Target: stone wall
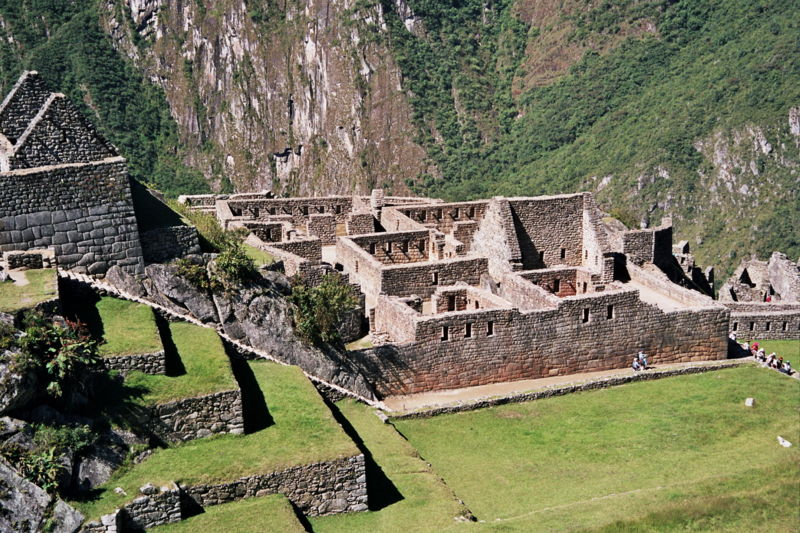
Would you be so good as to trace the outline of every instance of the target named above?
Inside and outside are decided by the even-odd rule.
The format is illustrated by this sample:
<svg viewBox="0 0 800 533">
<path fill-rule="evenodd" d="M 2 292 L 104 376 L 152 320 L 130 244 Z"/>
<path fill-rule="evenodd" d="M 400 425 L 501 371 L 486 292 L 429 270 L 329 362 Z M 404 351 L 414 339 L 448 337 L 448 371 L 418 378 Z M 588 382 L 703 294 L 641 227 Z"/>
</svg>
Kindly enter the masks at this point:
<svg viewBox="0 0 800 533">
<path fill-rule="evenodd" d="M 273 221 L 269 222 L 247 222 L 243 224 L 245 228 L 249 230 L 263 242 L 268 243 L 281 242 L 284 238 L 286 234 L 285 224 L 281 221 Z"/>
<path fill-rule="evenodd" d="M 48 99 L 51 93 L 44 82 L 36 71 L 25 71 L 8 94 L 0 107 L 0 131 L 13 145 L 24 132 L 30 123 Z"/>
<path fill-rule="evenodd" d="M 557 265 L 578 266 L 582 265 L 583 245 L 583 216 L 584 194 L 579 194 L 532 198 L 508 198 L 522 258 L 523 268 L 526 270 Z"/>
<path fill-rule="evenodd" d="M 559 304 L 558 296 L 554 295 L 543 288 L 535 284 L 528 281 L 516 273 L 507 273 L 501 279 L 499 286 L 499 291 L 500 295 L 515 306 L 523 310 L 542 309 L 555 309 Z"/>
<path fill-rule="evenodd" d="M 486 200 L 478 201 L 451 203 L 440 203 L 428 205 L 398 206 L 396 210 L 412 221 L 447 234 L 452 232 L 458 222 L 478 222 L 483 219 L 488 204 Z M 397 228 L 386 228 L 391 231 Z"/>
<path fill-rule="evenodd" d="M 488 205 L 483 219 L 473 237 L 471 248 L 474 252 L 488 258 L 490 274 L 499 279 L 505 272 L 522 269 L 522 255 L 514 225 L 514 221 L 509 202 L 504 198 L 493 198 Z"/>
<path fill-rule="evenodd" d="M 114 513 L 103 517 L 102 522 L 89 522 L 81 531 L 95 533 L 116 533 L 120 531 L 149 529 L 164 524 L 177 522 L 188 517 L 183 510 L 233 502 L 246 498 L 259 497 L 279 493 L 284 494 L 300 511 L 309 516 L 331 515 L 336 513 L 366 511 L 368 502 L 364 456 L 360 454 L 356 456 L 292 467 L 284 470 L 249 476 L 225 483 L 212 485 L 178 486 L 174 483 L 167 487 L 148 487 L 143 494 Z"/>
<path fill-rule="evenodd" d="M 736 332 L 739 339 L 772 340 L 785 340 L 800 339 L 800 304 L 763 303 L 748 302 L 744 303 L 724 302 L 725 307 L 731 310 L 729 330 Z"/>
<path fill-rule="evenodd" d="M 102 162 L 73 164 L 0 173 L 0 251 L 19 250 L 52 247 L 61 268 L 102 276 L 111 266 L 116 265 L 129 272 L 138 274 L 143 271 L 142 251 L 131 196 L 129 180 L 124 159 L 114 158 Z"/>
<path fill-rule="evenodd" d="M 351 357 L 370 375 L 380 395 L 404 394 L 517 380 L 627 367 L 638 350 L 645 350 L 652 364 L 722 359 L 727 356 L 727 334 L 729 311 L 720 306 L 666 312 L 640 301 L 637 290 L 617 290 L 559 299 L 557 308 L 532 311 L 513 309 L 492 309 L 413 317 L 414 329 L 413 341 L 400 345 L 389 345 L 353 353 Z M 395 324 L 395 331 L 411 326 Z M 404 314 L 394 316 L 394 320 L 404 320 Z"/>
<path fill-rule="evenodd" d="M 344 224 L 347 220 L 348 216 L 353 210 L 353 196 L 345 196 L 313 197 L 299 198 L 243 198 L 239 195 L 225 200 L 234 217 L 242 216 L 255 220 L 269 220 L 270 216 L 281 215 L 290 215 L 292 224 L 297 227 L 304 227 L 308 222 L 311 215 L 320 214 L 328 214 L 333 216 L 337 224 Z"/>
<path fill-rule="evenodd" d="M 488 273 L 488 259 L 481 257 L 467 257 L 463 258 L 450 259 L 433 262 L 392 266 L 384 266 L 380 271 L 380 291 L 388 295 L 399 296 L 408 296 L 415 295 L 425 298 L 430 297 L 439 286 L 453 285 L 460 282 L 475 286 L 479 286 L 481 277 Z"/>
<path fill-rule="evenodd" d="M 166 362 L 164 350 L 147 354 L 139 354 L 119 356 L 108 356 L 103 358 L 102 362 L 106 369 L 117 371 L 124 374 L 134 370 L 153 375 L 162 374 L 166 374 Z"/>
<path fill-rule="evenodd" d="M 220 433 L 244 434 L 241 392 L 237 389 L 203 396 L 183 399 L 151 407 L 153 417 L 150 424 L 153 431 L 170 441 L 185 441 Z"/>
<path fill-rule="evenodd" d="M 367 511 L 367 493 L 364 455 L 359 455 L 336 460 L 293 467 L 282 471 L 246 477 L 224 484 L 184 487 L 186 496 L 201 506 L 217 505 L 241 499 L 277 493 L 284 494 L 300 511 L 309 516 L 329 515 L 344 512 Z"/>
<path fill-rule="evenodd" d="M 352 213 L 346 220 L 346 231 L 347 235 L 358 235 L 376 232 L 376 226 L 374 216 L 369 212 L 359 212 L 357 213 Z"/>
<path fill-rule="evenodd" d="M 583 254 L 582 263 L 584 267 L 597 271 L 603 270 L 604 266 L 602 263 L 603 255 L 611 250 L 608 241 L 606 232 L 603 226 L 602 217 L 592 195 L 584 194 L 583 219 Z"/>
<path fill-rule="evenodd" d="M 322 258 L 321 241 L 317 238 L 308 238 L 269 244 L 269 248 L 289 253 L 302 258 L 315 264 L 321 262 Z"/>
<path fill-rule="evenodd" d="M 389 265 L 420 262 L 429 260 L 430 254 L 430 232 L 426 230 L 409 231 L 386 233 L 378 233 L 349 237 L 352 242 L 367 252 L 382 264 Z"/>
<path fill-rule="evenodd" d="M 140 236 L 144 261 L 151 263 L 162 263 L 191 254 L 201 254 L 201 250 L 197 230 L 191 226 L 174 226 L 170 227 L 160 228 L 142 232 Z"/>
<path fill-rule="evenodd" d="M 308 235 L 312 235 L 318 237 L 323 245 L 335 245 L 337 237 L 336 234 L 336 227 L 337 223 L 334 214 L 310 214 L 306 226 L 306 231 Z"/>
<path fill-rule="evenodd" d="M 55 267 L 53 250 L 46 250 L 13 251 L 4 253 L 3 257 L 9 269 L 16 269 L 20 268 L 29 269 L 38 269 Z"/>
<path fill-rule="evenodd" d="M 594 292 L 594 287 L 591 278 L 591 273 L 580 267 L 559 267 L 555 268 L 543 269 L 516 273 L 521 277 L 527 281 L 541 287 L 547 291 L 552 293 L 559 297 L 571 296 L 583 293 Z"/>
<path fill-rule="evenodd" d="M 68 163 L 99 161 L 118 155 L 114 147 L 99 135 L 93 127 L 63 94 L 51 94 L 42 107 L 16 142 L 12 153 L 8 155 L 8 169 L 31 168 Z"/>
</svg>

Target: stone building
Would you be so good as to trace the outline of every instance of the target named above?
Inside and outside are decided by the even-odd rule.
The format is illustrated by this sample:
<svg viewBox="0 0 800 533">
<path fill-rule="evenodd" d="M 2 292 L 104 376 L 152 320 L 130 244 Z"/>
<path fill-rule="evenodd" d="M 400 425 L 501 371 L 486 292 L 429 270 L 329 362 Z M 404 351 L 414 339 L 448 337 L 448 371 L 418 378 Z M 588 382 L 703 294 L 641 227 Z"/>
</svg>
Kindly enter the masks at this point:
<svg viewBox="0 0 800 533">
<path fill-rule="evenodd" d="M 131 273 L 141 273 L 144 265 L 126 163 L 113 146 L 101 137 L 64 95 L 51 93 L 35 71 L 23 74 L 0 105 L 0 252 L 52 248 L 60 268 L 102 276 L 112 266 L 117 265 Z"/>
<path fill-rule="evenodd" d="M 182 197 L 187 206 L 216 214 L 223 226 L 248 228 L 250 244 L 270 252 L 283 262 L 287 273 L 314 276 L 327 271 L 337 271 L 362 290 L 374 348 L 348 352 L 348 358 L 382 396 L 626 367 L 640 349 L 648 353 L 653 364 L 726 359 L 731 310 L 709 296 L 713 271 L 701 272 L 685 244 L 673 248 L 671 220 L 666 219 L 656 228 L 629 230 L 613 219 L 604 218 L 589 193 L 527 198 L 504 198 L 452 203 L 422 198 L 395 198 L 376 191 L 369 197 L 269 198 L 262 194 Z M 787 322 L 787 333 L 800 337 L 800 316 Z"/>
</svg>

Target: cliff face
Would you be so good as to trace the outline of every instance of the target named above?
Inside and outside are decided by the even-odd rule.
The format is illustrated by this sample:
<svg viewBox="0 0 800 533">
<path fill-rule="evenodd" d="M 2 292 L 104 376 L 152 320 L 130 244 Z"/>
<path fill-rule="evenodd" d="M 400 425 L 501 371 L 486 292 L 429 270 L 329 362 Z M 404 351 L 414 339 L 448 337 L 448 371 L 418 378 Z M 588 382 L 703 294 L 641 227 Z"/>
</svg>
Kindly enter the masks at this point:
<svg viewBox="0 0 800 533">
<path fill-rule="evenodd" d="M 397 193 L 408 192 L 406 180 L 428 171 L 425 151 L 415 143 L 410 107 L 401 89 L 400 73 L 385 43 L 386 31 L 381 4 L 343 0 L 215 0 L 193 1 L 136 0 L 107 0 L 102 13 L 103 25 L 121 51 L 155 83 L 164 89 L 191 166 L 201 170 L 217 190 L 232 186 L 237 190 L 271 189 L 284 194 L 364 192 L 378 185 Z"/>
</svg>

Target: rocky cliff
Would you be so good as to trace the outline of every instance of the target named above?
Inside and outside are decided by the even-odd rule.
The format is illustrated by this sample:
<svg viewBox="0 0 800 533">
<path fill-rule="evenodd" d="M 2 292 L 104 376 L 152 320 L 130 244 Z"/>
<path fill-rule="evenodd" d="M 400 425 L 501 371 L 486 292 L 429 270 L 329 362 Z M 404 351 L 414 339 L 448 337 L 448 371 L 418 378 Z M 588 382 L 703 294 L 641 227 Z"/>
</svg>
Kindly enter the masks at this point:
<svg viewBox="0 0 800 533">
<path fill-rule="evenodd" d="M 428 167 L 426 152 L 415 143 L 410 108 L 401 88 L 401 75 L 384 40 L 386 29 L 381 4 L 348 0 L 271 1 L 217 0 L 167 2 L 163 0 L 107 0 L 102 16 L 104 25 L 118 47 L 166 93 L 172 115 L 178 122 L 182 143 L 190 147 L 188 162 L 203 172 L 217 190 L 230 181 L 237 190 L 271 189 L 286 194 L 363 192 L 378 185 L 395 192 L 407 192 L 406 180 L 414 178 Z"/>
</svg>

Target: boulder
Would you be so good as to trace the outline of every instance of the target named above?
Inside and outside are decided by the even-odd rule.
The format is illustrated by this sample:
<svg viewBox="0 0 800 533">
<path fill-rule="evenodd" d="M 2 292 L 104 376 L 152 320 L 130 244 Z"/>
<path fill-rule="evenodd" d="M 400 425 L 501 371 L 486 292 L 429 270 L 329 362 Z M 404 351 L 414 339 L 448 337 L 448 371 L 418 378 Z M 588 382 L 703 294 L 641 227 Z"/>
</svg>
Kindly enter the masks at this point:
<svg viewBox="0 0 800 533">
<path fill-rule="evenodd" d="M 27 422 L 6 416 L 3 417 L 0 417 L 0 442 L 5 441 L 24 429 L 27 425 Z"/>
<path fill-rule="evenodd" d="M 53 531 L 59 533 L 73 533 L 79 529 L 83 516 L 74 509 L 62 501 L 58 500 L 54 502 L 52 497 L 39 487 L 21 477 L 4 459 L 0 458 L 0 485 L 3 489 L 0 493 L 0 531 L 12 531 L 22 533 L 33 533 L 45 530 Z"/>
<path fill-rule="evenodd" d="M 138 297 L 142 297 L 146 295 L 146 292 L 140 280 L 135 276 L 125 271 L 120 267 L 115 265 L 108 270 L 104 281 L 121 290 Z"/>
<path fill-rule="evenodd" d="M 100 437 L 88 452 L 84 453 L 76 469 L 77 473 L 76 487 L 80 491 L 89 491 L 106 482 L 117 468 L 123 464 L 131 445 L 146 442 L 132 433 L 121 430 L 110 430 Z"/>
<path fill-rule="evenodd" d="M 144 284 L 150 298 L 159 303 L 183 313 L 188 312 L 200 321 L 208 323 L 217 321 L 217 314 L 212 301 L 208 294 L 198 289 L 186 280 L 177 275 L 177 266 L 166 264 L 152 264 L 145 267 L 148 278 Z"/>
<path fill-rule="evenodd" d="M 16 409 L 20 409 L 26 406 L 36 395 L 37 381 L 34 372 L 23 372 L 16 370 L 14 360 L 18 352 L 5 351 L 0 360 L 0 414 L 4 414 Z"/>
</svg>

